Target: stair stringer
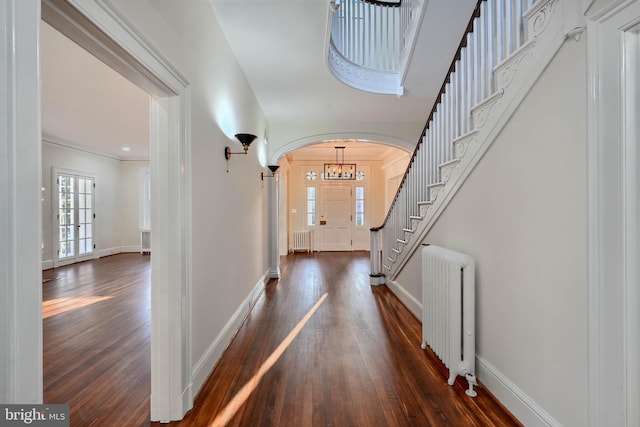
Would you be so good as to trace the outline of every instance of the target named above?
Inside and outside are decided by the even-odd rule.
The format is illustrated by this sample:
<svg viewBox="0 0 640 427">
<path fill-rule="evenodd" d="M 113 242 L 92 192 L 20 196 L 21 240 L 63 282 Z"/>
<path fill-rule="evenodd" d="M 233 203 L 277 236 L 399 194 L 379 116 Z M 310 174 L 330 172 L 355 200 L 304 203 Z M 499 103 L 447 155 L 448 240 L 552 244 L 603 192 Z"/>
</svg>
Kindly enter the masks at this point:
<svg viewBox="0 0 640 427">
<path fill-rule="evenodd" d="M 420 214 L 422 220 L 411 222 L 416 224 L 409 239 L 399 246 L 400 252 L 394 255 L 393 265 L 387 265 L 386 282 L 394 281 L 404 266 L 421 245 L 428 232 L 453 198 L 459 189 L 505 126 L 567 39 L 563 31 L 563 13 L 562 0 L 538 1 L 527 13 L 529 41 L 494 69 L 496 92 L 477 105 L 472 110 L 474 129 L 453 142 L 458 163 L 447 171 L 448 179 L 442 181 L 434 198 L 429 195 L 429 200 L 421 203 Z"/>
</svg>

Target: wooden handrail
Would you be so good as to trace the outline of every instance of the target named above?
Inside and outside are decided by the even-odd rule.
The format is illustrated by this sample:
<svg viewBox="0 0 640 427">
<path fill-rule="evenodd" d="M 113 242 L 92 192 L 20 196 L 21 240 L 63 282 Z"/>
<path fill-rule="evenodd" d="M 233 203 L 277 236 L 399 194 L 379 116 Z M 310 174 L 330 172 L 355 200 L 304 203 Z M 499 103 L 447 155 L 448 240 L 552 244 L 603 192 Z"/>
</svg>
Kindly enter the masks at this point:
<svg viewBox="0 0 640 427">
<path fill-rule="evenodd" d="M 410 161 L 406 169 L 393 201 L 382 224 L 378 227 L 374 227 L 377 231 L 384 228 L 391 214 L 392 210 L 405 183 L 410 170 L 421 145 L 430 123 L 431 122 L 443 95 L 445 91 L 446 86 L 450 79 L 451 74 L 455 71 L 455 67 L 460 57 L 462 49 L 467 46 L 467 35 L 473 31 L 474 19 L 480 16 L 480 4 L 487 0 L 478 0 L 475 8 L 470 18 L 469 22 L 463 35 L 441 87 L 438 95 L 433 105 L 423 130 L 414 150 Z"/>
<path fill-rule="evenodd" d="M 362 0 L 363 2 L 378 6 L 389 7 L 397 7 L 401 6 L 402 2 L 402 0 L 392 1 L 372 0 Z"/>
</svg>

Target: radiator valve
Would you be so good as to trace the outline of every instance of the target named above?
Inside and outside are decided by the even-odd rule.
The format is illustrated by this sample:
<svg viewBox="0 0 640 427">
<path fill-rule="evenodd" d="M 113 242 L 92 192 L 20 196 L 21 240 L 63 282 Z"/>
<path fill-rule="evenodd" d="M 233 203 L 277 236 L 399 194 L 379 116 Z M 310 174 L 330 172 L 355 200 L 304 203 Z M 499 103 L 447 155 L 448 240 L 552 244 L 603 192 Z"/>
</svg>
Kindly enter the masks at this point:
<svg viewBox="0 0 640 427">
<path fill-rule="evenodd" d="M 476 397 L 477 396 L 477 392 L 473 389 L 474 385 L 477 385 L 477 381 L 475 375 L 471 373 L 464 374 L 469 386 L 469 387 L 465 392 L 468 396 L 472 397 Z"/>
</svg>

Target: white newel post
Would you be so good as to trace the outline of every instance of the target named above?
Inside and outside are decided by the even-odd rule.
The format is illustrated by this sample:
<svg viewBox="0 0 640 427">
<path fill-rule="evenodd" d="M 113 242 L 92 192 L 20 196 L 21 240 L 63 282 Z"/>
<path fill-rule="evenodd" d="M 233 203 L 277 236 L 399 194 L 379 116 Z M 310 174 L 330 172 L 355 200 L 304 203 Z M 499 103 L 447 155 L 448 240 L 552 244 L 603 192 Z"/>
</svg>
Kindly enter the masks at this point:
<svg viewBox="0 0 640 427">
<path fill-rule="evenodd" d="M 373 285 L 380 285 L 385 283 L 384 279 L 384 275 L 382 271 L 382 267 L 381 262 L 382 253 L 380 243 L 380 228 L 376 227 L 370 229 L 370 237 L 371 241 L 370 248 L 370 263 L 371 261 L 370 284 Z"/>
</svg>

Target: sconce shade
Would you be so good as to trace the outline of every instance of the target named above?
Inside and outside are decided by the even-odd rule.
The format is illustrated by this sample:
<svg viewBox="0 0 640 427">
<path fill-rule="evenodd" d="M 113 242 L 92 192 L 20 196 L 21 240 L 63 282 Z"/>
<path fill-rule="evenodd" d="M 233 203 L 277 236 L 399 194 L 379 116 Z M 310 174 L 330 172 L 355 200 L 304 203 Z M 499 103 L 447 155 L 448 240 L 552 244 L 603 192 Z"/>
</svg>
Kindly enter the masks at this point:
<svg viewBox="0 0 640 427">
<path fill-rule="evenodd" d="M 279 165 L 269 165 L 267 166 L 271 172 L 271 176 L 265 174 L 261 172 L 260 177 L 261 175 L 261 180 L 264 180 L 264 178 L 275 178 L 276 176 L 275 174 L 278 169 L 279 169 Z"/>
<path fill-rule="evenodd" d="M 235 136 L 241 143 L 246 151 L 250 145 L 257 137 L 254 135 L 246 133 L 237 133 L 239 134 L 235 134 Z"/>
<path fill-rule="evenodd" d="M 231 155 L 236 154 L 247 154 L 250 145 L 257 137 L 254 135 L 246 133 L 239 133 L 234 135 L 241 143 L 243 147 L 243 152 L 232 152 L 229 146 L 225 147 L 224 154 L 225 158 L 227 161 L 227 174 L 228 172 L 228 162 L 231 157 Z"/>
</svg>

